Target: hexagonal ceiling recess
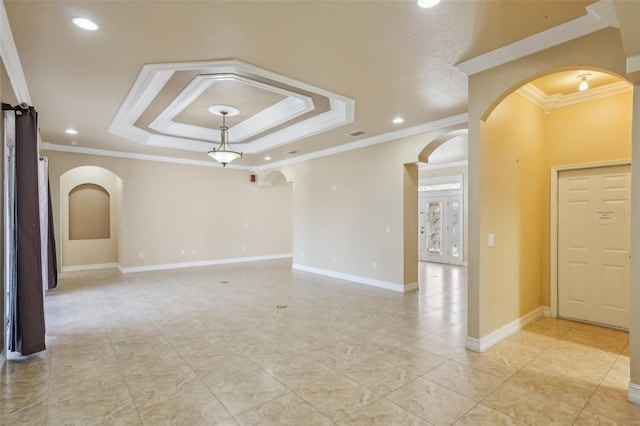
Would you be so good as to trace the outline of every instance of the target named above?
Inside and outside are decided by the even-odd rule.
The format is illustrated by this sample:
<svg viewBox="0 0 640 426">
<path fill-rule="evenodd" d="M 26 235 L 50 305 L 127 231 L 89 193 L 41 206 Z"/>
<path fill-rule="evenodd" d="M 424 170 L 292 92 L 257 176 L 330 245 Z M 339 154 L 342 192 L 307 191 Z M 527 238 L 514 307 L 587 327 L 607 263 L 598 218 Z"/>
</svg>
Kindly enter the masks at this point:
<svg viewBox="0 0 640 426">
<path fill-rule="evenodd" d="M 208 112 L 208 107 L 212 105 L 227 105 L 239 109 L 239 114 L 228 118 L 229 139 L 235 149 L 248 153 L 258 153 L 353 122 L 355 111 L 355 100 L 237 60 L 221 60 L 201 62 L 150 64 L 144 65 L 132 88 L 120 108 L 109 129 L 112 133 L 141 144 L 191 151 L 206 152 L 220 142 L 221 117 Z"/>
</svg>

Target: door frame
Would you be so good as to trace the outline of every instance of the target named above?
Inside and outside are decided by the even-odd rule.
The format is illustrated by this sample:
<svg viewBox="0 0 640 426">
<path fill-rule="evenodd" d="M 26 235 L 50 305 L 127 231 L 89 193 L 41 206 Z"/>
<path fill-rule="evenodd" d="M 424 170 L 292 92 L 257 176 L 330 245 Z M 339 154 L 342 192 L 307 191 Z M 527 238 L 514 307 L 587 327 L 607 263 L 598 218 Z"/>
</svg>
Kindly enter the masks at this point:
<svg viewBox="0 0 640 426">
<path fill-rule="evenodd" d="M 631 165 L 631 158 L 626 159 L 613 160 L 552 166 L 550 170 L 550 251 L 549 249 L 550 258 L 549 276 L 550 282 L 550 305 L 548 315 L 553 318 L 557 318 L 558 314 L 558 185 L 559 173 L 564 171 L 597 168 L 602 167 Z"/>
</svg>

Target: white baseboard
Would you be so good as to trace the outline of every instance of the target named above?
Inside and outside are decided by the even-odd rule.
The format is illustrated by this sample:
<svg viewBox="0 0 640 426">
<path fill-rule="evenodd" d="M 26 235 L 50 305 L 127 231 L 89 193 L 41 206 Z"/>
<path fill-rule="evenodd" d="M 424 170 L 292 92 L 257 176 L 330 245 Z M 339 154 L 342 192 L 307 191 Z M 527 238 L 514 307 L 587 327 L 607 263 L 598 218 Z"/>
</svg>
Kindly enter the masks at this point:
<svg viewBox="0 0 640 426">
<path fill-rule="evenodd" d="M 472 351 L 479 352 L 484 352 L 492 346 L 519 331 L 535 320 L 543 316 L 543 306 L 537 308 L 525 315 L 513 321 L 485 336 L 479 339 L 471 337 L 467 337 L 466 342 L 466 348 Z"/>
<path fill-rule="evenodd" d="M 111 269 L 120 268 L 120 265 L 117 263 L 105 263 L 103 264 L 95 264 L 83 265 L 67 266 L 63 266 L 61 272 L 72 272 L 92 270 L 107 269 Z"/>
<path fill-rule="evenodd" d="M 408 292 L 418 289 L 418 283 L 403 284 L 385 281 L 343 273 L 294 263 L 291 268 L 294 269 L 344 280 L 395 291 L 402 292 Z"/>
<path fill-rule="evenodd" d="M 552 317 L 551 316 L 551 311 L 550 307 L 546 306 L 543 306 L 542 309 L 542 316 L 548 318 Z"/>
<path fill-rule="evenodd" d="M 633 383 L 629 383 L 628 390 L 628 400 L 633 403 L 636 404 L 640 404 L 640 385 L 635 384 Z"/>
<path fill-rule="evenodd" d="M 123 267 L 118 264 L 118 268 L 123 273 L 143 272 L 164 270 L 185 268 L 218 265 L 228 264 L 249 262 L 292 258 L 293 254 L 279 254 L 277 255 L 271 255 L 236 258 L 230 258 L 178 263 L 153 265 L 149 265 L 132 267 Z"/>
</svg>

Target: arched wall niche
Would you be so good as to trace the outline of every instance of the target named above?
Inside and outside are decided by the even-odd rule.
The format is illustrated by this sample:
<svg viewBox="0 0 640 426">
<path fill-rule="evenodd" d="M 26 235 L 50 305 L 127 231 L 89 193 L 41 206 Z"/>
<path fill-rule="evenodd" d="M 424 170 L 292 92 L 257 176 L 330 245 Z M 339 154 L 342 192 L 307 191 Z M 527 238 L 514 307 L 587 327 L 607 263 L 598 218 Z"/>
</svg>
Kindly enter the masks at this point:
<svg viewBox="0 0 640 426">
<path fill-rule="evenodd" d="M 111 197 L 108 191 L 102 186 L 91 183 L 86 183 L 75 186 L 68 194 L 69 202 L 69 240 L 78 240 L 105 239 L 110 238 L 111 229 L 110 222 L 110 209 Z"/>
<path fill-rule="evenodd" d="M 283 185 L 289 182 L 287 176 L 280 170 L 270 170 L 258 175 L 258 182 L 259 186 L 272 186 Z"/>
<path fill-rule="evenodd" d="M 104 168 L 93 166 L 82 166 L 66 171 L 60 178 L 60 205 L 61 209 L 60 224 L 62 245 L 61 254 L 61 264 L 63 271 L 82 268 L 89 265 L 93 267 L 101 265 L 114 266 L 119 263 L 119 248 L 123 181 L 114 173 Z"/>
</svg>

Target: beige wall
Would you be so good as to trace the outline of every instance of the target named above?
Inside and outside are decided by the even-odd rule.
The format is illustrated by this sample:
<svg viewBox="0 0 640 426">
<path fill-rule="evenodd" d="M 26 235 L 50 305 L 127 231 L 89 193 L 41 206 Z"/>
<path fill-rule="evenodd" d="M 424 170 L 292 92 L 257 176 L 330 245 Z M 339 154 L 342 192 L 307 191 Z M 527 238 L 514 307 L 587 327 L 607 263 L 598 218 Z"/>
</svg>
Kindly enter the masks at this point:
<svg viewBox="0 0 640 426">
<path fill-rule="evenodd" d="M 49 157 L 50 175 L 56 223 L 60 223 L 60 177 L 66 172 L 76 167 L 89 165 L 103 168 L 112 172 L 122 180 L 121 188 L 116 185 L 115 192 L 121 192 L 121 204 L 114 206 L 121 209 L 121 223 L 117 228 L 120 242 L 117 246 L 118 262 L 122 267 L 127 268 L 261 256 L 281 255 L 291 253 L 291 185 L 287 184 L 265 187 L 249 182 L 250 173 L 231 169 L 214 168 L 59 152 L 45 151 L 45 155 Z"/>
<path fill-rule="evenodd" d="M 537 107 L 517 94 L 511 94 L 492 113 L 481 128 L 483 144 L 482 163 L 490 162 L 492 166 L 484 169 L 481 178 L 483 182 L 483 226 L 487 234 L 495 235 L 495 246 L 488 247 L 487 240 L 479 242 L 487 246 L 484 276 L 488 281 L 488 297 L 493 300 L 500 300 L 500 309 L 492 309 L 487 316 L 488 326 L 494 329 L 526 314 L 541 305 L 542 283 L 541 255 L 542 251 L 542 218 L 541 211 L 544 177 L 545 173 L 543 158 L 544 126 L 543 116 Z"/>
<path fill-rule="evenodd" d="M 516 194 L 516 187 L 501 188 L 516 183 L 505 183 L 495 186 L 491 175 L 505 166 L 513 175 L 513 159 L 496 153 L 490 140 L 486 139 L 486 124 L 481 121 L 492 115 L 492 108 L 499 104 L 507 95 L 525 83 L 538 77 L 556 71 L 572 68 L 588 69 L 593 68 L 624 75 L 626 60 L 617 30 L 609 28 L 483 72 L 470 76 L 469 81 L 469 306 L 469 337 L 481 338 L 509 323 L 518 319 L 529 307 L 542 302 L 542 287 L 538 286 L 538 294 L 531 294 L 531 302 L 523 299 L 529 295 L 521 292 L 518 284 L 513 282 L 515 275 L 512 268 L 507 268 L 505 273 L 494 272 L 501 256 L 496 256 L 497 251 L 505 251 L 502 262 L 506 264 L 517 252 L 519 257 L 525 255 L 518 243 L 520 237 L 515 240 L 501 240 L 495 229 L 500 224 L 496 222 L 494 215 L 505 215 L 494 203 L 501 198 L 495 192 L 502 190 L 511 190 L 514 197 L 523 197 L 527 194 Z M 487 234 L 496 232 L 496 247 L 487 247 Z M 517 225 L 510 223 L 510 231 L 523 232 L 529 237 L 523 223 Z M 527 200 L 516 202 L 514 198 L 506 203 L 507 208 L 526 205 Z M 539 215 L 543 201 L 540 197 L 536 207 Z M 542 241 L 539 242 L 540 251 L 538 257 L 542 256 Z M 522 258 L 518 258 L 518 267 L 522 269 Z M 534 289 L 525 285 L 527 293 Z M 537 276 L 541 278 L 540 273 L 531 271 Z"/>
<path fill-rule="evenodd" d="M 411 284 L 417 281 L 417 184 L 418 172 L 415 166 L 420 152 L 430 141 L 453 129 L 442 129 L 441 131 L 422 134 L 287 166 L 280 169 L 294 185 L 293 209 L 294 263 L 318 269 L 397 284 Z M 406 192 L 413 179 L 416 187 L 410 196 Z M 405 168 L 404 164 L 413 164 L 413 167 Z M 408 213 L 416 217 L 404 217 Z"/>
</svg>

